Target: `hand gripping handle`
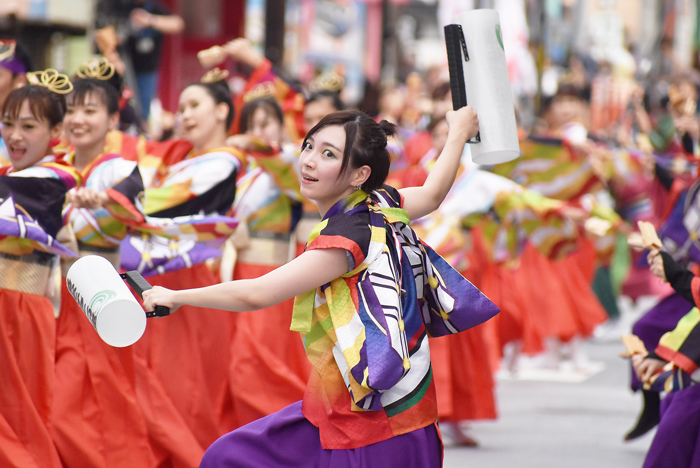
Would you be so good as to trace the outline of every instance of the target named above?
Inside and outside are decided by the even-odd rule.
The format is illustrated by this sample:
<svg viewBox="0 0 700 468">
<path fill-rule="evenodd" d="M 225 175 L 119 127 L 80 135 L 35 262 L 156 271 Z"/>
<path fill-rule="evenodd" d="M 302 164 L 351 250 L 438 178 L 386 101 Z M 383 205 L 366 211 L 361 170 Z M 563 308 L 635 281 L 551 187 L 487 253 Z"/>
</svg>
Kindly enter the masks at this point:
<svg viewBox="0 0 700 468">
<path fill-rule="evenodd" d="M 127 283 L 141 298 L 144 291 L 152 289 L 152 287 L 142 276 L 139 272 L 134 270 L 135 271 L 130 271 L 120 274 L 121 278 L 125 279 Z M 146 312 L 146 316 L 149 318 L 154 317 L 162 317 L 170 315 L 170 308 L 163 306 L 156 306 L 155 310 L 150 312 Z"/>
</svg>

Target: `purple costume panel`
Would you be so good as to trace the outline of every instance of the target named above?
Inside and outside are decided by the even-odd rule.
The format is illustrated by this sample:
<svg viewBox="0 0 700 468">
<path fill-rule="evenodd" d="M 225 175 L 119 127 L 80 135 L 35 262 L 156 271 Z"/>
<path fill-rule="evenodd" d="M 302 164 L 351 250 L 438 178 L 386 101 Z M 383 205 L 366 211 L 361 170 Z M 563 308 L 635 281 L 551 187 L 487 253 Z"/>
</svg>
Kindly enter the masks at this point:
<svg viewBox="0 0 700 468">
<path fill-rule="evenodd" d="M 319 430 L 304 417 L 301 410 L 302 402 L 297 402 L 275 413 L 244 426 L 218 439 L 206 452 L 199 468 L 293 468 L 297 467 L 334 468 L 436 468 L 442 467 L 442 443 L 435 424 L 367 446 L 355 449 L 326 450 L 321 447 Z"/>
</svg>

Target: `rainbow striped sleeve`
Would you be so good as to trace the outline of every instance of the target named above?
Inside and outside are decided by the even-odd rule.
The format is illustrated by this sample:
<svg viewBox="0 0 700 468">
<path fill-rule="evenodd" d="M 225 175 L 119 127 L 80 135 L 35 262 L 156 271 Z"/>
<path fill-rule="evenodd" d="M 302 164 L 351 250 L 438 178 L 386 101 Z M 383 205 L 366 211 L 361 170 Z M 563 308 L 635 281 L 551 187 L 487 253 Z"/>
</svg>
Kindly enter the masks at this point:
<svg viewBox="0 0 700 468">
<path fill-rule="evenodd" d="M 655 351 L 658 356 L 667 361 L 671 362 L 682 370 L 691 375 L 698 370 L 700 363 L 700 312 L 697 308 L 693 308 L 690 312 L 683 317 L 678 323 L 675 329 L 663 335 Z"/>
<path fill-rule="evenodd" d="M 580 158 L 560 140 L 552 139 L 529 139 L 521 142 L 522 155 L 516 160 L 494 166 L 492 171 L 497 174 L 510 179 L 523 186 L 550 198 L 567 201 L 575 199 L 587 193 L 594 192 L 603 188 L 603 184 L 593 172 L 590 162 L 585 158 Z"/>
<path fill-rule="evenodd" d="M 215 151 L 183 161 L 170 167 L 166 176 L 156 184 L 146 187 L 144 198 L 144 214 L 160 217 L 174 217 L 201 213 L 224 212 L 229 209 L 233 203 L 237 177 L 240 173 L 244 164 L 242 155 L 230 149 L 225 151 Z"/>
</svg>

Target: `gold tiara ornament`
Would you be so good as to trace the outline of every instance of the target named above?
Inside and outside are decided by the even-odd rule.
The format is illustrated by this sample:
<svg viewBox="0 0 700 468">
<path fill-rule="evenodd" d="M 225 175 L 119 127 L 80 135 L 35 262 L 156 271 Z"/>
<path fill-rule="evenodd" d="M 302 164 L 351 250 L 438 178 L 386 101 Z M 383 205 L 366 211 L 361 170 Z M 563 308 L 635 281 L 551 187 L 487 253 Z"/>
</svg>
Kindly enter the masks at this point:
<svg viewBox="0 0 700 468">
<path fill-rule="evenodd" d="M 115 73 L 115 67 L 109 60 L 104 57 L 97 59 L 93 59 L 79 66 L 77 73 L 78 78 L 88 79 L 90 78 L 102 81 L 106 81 L 113 77 Z"/>
<path fill-rule="evenodd" d="M 67 75 L 59 73 L 56 69 L 48 69 L 47 70 L 35 72 L 30 72 L 26 74 L 27 81 L 31 84 L 44 87 L 57 94 L 68 94 L 73 90 L 73 86 Z"/>
<path fill-rule="evenodd" d="M 12 59 L 14 56 L 16 48 L 16 42 L 13 40 L 0 40 L 0 61 L 4 61 Z"/>
<path fill-rule="evenodd" d="M 248 102 L 254 99 L 268 97 L 275 97 L 275 87 L 273 83 L 269 81 L 265 81 L 255 86 L 249 91 L 244 95 L 244 101 Z"/>
<path fill-rule="evenodd" d="M 330 72 L 319 76 L 309 84 L 309 88 L 312 92 L 329 91 L 340 92 L 343 88 L 345 84 L 344 78 L 340 75 L 334 72 Z"/>
<path fill-rule="evenodd" d="M 211 70 L 210 70 L 199 80 L 203 83 L 213 83 L 221 81 L 226 79 L 229 74 L 228 70 L 222 70 L 217 67 Z"/>
</svg>

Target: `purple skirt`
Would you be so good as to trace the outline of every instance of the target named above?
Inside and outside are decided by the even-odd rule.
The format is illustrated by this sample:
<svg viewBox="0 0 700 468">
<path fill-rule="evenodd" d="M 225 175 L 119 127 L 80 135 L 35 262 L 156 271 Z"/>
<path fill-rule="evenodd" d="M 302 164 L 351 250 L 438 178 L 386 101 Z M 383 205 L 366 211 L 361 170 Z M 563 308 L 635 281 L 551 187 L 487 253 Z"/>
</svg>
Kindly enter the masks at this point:
<svg viewBox="0 0 700 468">
<path fill-rule="evenodd" d="M 319 430 L 304 417 L 301 410 L 302 402 L 297 402 L 277 412 L 246 425 L 221 437 L 208 448 L 201 462 L 200 468 L 292 468 L 296 467 L 341 468 L 438 468 L 442 466 L 442 444 L 435 424 L 380 442 L 356 449 L 346 449 L 326 450 L 321 447 Z"/>
<path fill-rule="evenodd" d="M 644 463 L 643 468 L 695 468 L 700 466 L 700 385 L 695 384 L 686 389 L 670 393 L 662 400 L 661 413 L 661 420 Z"/>
</svg>

